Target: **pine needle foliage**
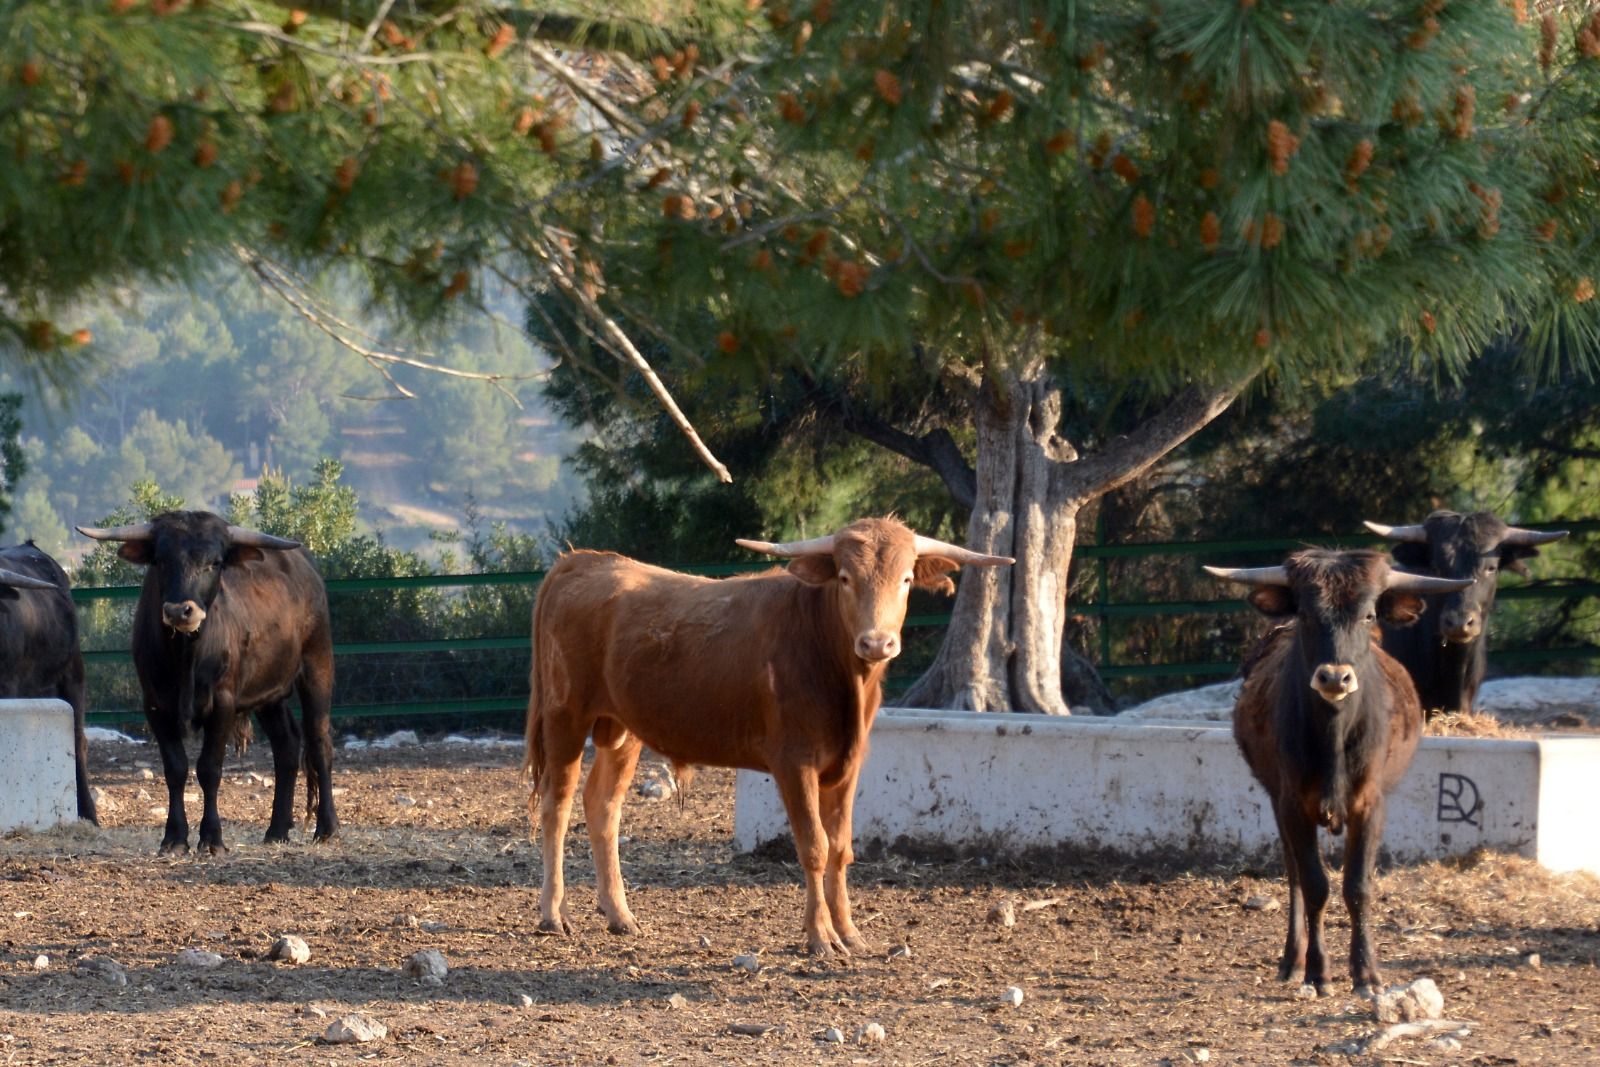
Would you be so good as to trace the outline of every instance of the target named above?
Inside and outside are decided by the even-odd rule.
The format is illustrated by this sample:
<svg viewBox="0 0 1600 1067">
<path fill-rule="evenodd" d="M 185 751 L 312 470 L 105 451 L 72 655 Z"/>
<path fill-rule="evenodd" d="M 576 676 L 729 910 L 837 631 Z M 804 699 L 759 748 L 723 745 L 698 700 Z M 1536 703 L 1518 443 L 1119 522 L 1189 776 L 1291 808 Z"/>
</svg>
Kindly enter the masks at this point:
<svg viewBox="0 0 1600 1067">
<path fill-rule="evenodd" d="M 618 171 L 585 241 L 614 291 L 714 360 L 858 374 L 883 391 L 958 366 L 981 369 L 1042 338 L 1066 381 L 1122 382 L 1150 394 L 1266 368 L 1290 384 L 1310 373 L 1347 373 L 1378 352 L 1451 376 L 1493 336 L 1524 330 L 1530 367 L 1548 371 L 1591 359 L 1600 338 L 1595 218 L 1600 218 L 1600 5 L 1454 0 L 1333 4 L 1312 0 L 949 3 L 943 1 L 768 3 L 766 51 L 735 75 L 659 92 L 659 110 L 679 118 L 664 145 L 671 162 L 648 174 Z"/>
</svg>

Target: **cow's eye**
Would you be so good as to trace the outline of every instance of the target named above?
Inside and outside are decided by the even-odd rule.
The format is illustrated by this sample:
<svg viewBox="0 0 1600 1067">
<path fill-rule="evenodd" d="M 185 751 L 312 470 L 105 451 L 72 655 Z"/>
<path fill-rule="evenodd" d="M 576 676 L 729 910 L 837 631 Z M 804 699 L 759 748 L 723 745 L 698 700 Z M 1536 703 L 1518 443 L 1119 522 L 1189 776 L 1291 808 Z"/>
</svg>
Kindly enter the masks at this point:
<svg viewBox="0 0 1600 1067">
<path fill-rule="evenodd" d="M 1367 622 L 1375 622 L 1377 618 L 1376 612 L 1370 609 L 1366 614 L 1365 618 Z"/>
<path fill-rule="evenodd" d="M 913 576 L 910 574 L 906 574 L 902 580 L 902 585 L 909 587 L 913 581 Z"/>
<path fill-rule="evenodd" d="M 851 584 L 849 574 L 842 571 L 839 575 L 840 584 L 847 586 Z"/>
</svg>

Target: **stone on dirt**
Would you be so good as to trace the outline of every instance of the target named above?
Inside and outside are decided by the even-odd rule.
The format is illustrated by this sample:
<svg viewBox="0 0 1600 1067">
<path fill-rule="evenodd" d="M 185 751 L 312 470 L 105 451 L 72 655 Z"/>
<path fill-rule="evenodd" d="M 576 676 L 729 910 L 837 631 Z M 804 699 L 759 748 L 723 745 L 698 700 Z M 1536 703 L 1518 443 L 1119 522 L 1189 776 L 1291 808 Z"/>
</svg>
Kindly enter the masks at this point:
<svg viewBox="0 0 1600 1067">
<path fill-rule="evenodd" d="M 682 1010 L 686 1008 L 688 1004 L 687 998 L 681 993 L 674 993 L 670 995 L 667 1001 L 669 1007 L 676 1010 Z"/>
<path fill-rule="evenodd" d="M 388 1027 L 380 1021 L 361 1014 L 351 1014 L 343 1017 L 330 1024 L 321 1037 L 324 1042 L 330 1044 L 342 1044 L 365 1043 L 380 1040 L 388 1035 Z"/>
<path fill-rule="evenodd" d="M 855 1039 L 858 1044 L 879 1044 L 885 1042 L 886 1034 L 884 1027 L 876 1022 L 870 1022 L 857 1029 Z"/>
<path fill-rule="evenodd" d="M 910 958 L 912 954 L 910 944 L 902 943 L 890 947 L 887 951 L 887 959 L 892 960 L 899 958 Z"/>
<path fill-rule="evenodd" d="M 1373 999 L 1374 1012 L 1378 1021 L 1389 1023 L 1439 1019 L 1443 1016 L 1444 1003 L 1442 995 L 1434 981 L 1429 978 L 1420 978 L 1407 985 L 1391 987 L 1377 994 Z"/>
<path fill-rule="evenodd" d="M 819 1038 L 823 1043 L 842 1044 L 845 1042 L 845 1036 L 842 1030 L 837 1027 L 831 1026 L 821 1032 Z"/>
<path fill-rule="evenodd" d="M 127 986 L 129 981 L 125 968 L 118 962 L 109 958 L 85 957 L 77 960 L 77 967 L 86 973 L 96 975 L 111 985 L 117 987 Z"/>
<path fill-rule="evenodd" d="M 48 955 L 41 954 L 36 956 L 33 962 L 33 966 L 36 971 L 48 970 L 51 961 Z"/>
<path fill-rule="evenodd" d="M 415 953 L 408 958 L 403 970 L 408 976 L 420 978 L 431 977 L 441 980 L 448 975 L 448 966 L 442 953 L 435 949 L 427 949 Z"/>
<path fill-rule="evenodd" d="M 1001 996 L 1002 1003 L 1014 1008 L 1020 1007 L 1024 1001 L 1025 997 L 1024 991 L 1018 986 L 1013 985 L 1007 987 Z"/>
<path fill-rule="evenodd" d="M 758 957 L 753 954 L 745 954 L 734 957 L 732 964 L 734 968 L 754 973 L 760 971 L 760 963 Z"/>
<path fill-rule="evenodd" d="M 755 1023 L 731 1023 L 728 1028 L 730 1033 L 742 1036 L 761 1037 L 778 1029 L 777 1024 Z"/>
<path fill-rule="evenodd" d="M 1280 910 L 1281 904 L 1275 897 L 1265 894 L 1252 896 L 1244 901 L 1242 907 L 1247 910 L 1258 911 L 1270 913 Z"/>
<path fill-rule="evenodd" d="M 985 920 L 991 924 L 1006 927 L 1014 927 L 1016 920 L 1015 907 L 1009 899 L 994 905 L 989 911 Z"/>
<path fill-rule="evenodd" d="M 525 993 L 520 993 L 517 998 L 517 1005 L 525 1009 L 533 1007 L 535 1003 L 534 998 Z"/>
<path fill-rule="evenodd" d="M 1531 969 L 1540 969 L 1542 966 L 1542 958 L 1539 953 L 1535 952 L 1526 955 L 1522 961 L 1524 965 Z"/>
<path fill-rule="evenodd" d="M 276 940 L 269 951 L 268 959 L 285 961 L 294 964 L 302 964 L 309 961 L 311 954 L 308 944 L 300 937 L 292 935 L 283 935 Z"/>
<path fill-rule="evenodd" d="M 199 969 L 213 969 L 221 966 L 223 962 L 223 957 L 217 953 L 202 949 L 190 947 L 181 950 L 174 956 L 174 962 L 181 966 Z"/>
<path fill-rule="evenodd" d="M 670 798 L 674 791 L 668 783 L 658 779 L 648 779 L 640 783 L 636 791 L 640 796 L 650 800 L 665 800 Z"/>
</svg>

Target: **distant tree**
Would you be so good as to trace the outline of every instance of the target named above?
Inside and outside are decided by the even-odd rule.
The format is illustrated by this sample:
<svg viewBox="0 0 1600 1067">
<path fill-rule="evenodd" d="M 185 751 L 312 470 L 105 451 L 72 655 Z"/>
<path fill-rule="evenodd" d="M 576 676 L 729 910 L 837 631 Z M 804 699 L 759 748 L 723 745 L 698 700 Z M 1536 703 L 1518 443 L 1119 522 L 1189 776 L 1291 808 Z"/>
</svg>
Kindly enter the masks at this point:
<svg viewBox="0 0 1600 1067">
<path fill-rule="evenodd" d="M 22 398 L 19 394 L 0 394 L 0 533 L 6 529 L 8 518 L 11 514 L 18 483 L 28 469 L 27 457 L 20 441 L 22 422 L 19 414 Z"/>
</svg>

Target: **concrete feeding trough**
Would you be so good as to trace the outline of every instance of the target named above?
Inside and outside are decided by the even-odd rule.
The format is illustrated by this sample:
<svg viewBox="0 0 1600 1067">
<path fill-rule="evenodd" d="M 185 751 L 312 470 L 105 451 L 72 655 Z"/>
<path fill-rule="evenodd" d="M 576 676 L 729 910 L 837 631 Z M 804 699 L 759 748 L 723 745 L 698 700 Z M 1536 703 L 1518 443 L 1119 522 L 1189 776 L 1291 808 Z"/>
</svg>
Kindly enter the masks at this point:
<svg viewBox="0 0 1600 1067">
<path fill-rule="evenodd" d="M 884 708 L 877 718 L 855 805 L 854 826 L 857 845 L 898 843 L 999 853 L 1065 846 L 1133 854 L 1174 851 L 1235 857 L 1276 854 L 1279 837 L 1263 791 L 1251 777 L 1225 722 L 1123 724 L 1113 719 Z M 1600 875 L 1600 834 L 1594 834 L 1592 808 L 1600 773 L 1600 738 L 1505 739 L 1426 737 L 1403 783 L 1390 796 L 1383 849 L 1395 861 L 1410 862 L 1462 855 L 1480 847 L 1516 853 L 1557 871 L 1586 870 Z M 736 790 L 735 841 L 745 851 L 789 834 L 787 818 L 769 775 L 740 770 Z"/>
<path fill-rule="evenodd" d="M 72 707 L 58 699 L 0 699 L 0 834 L 19 830 L 42 831 L 77 819 Z"/>
</svg>

